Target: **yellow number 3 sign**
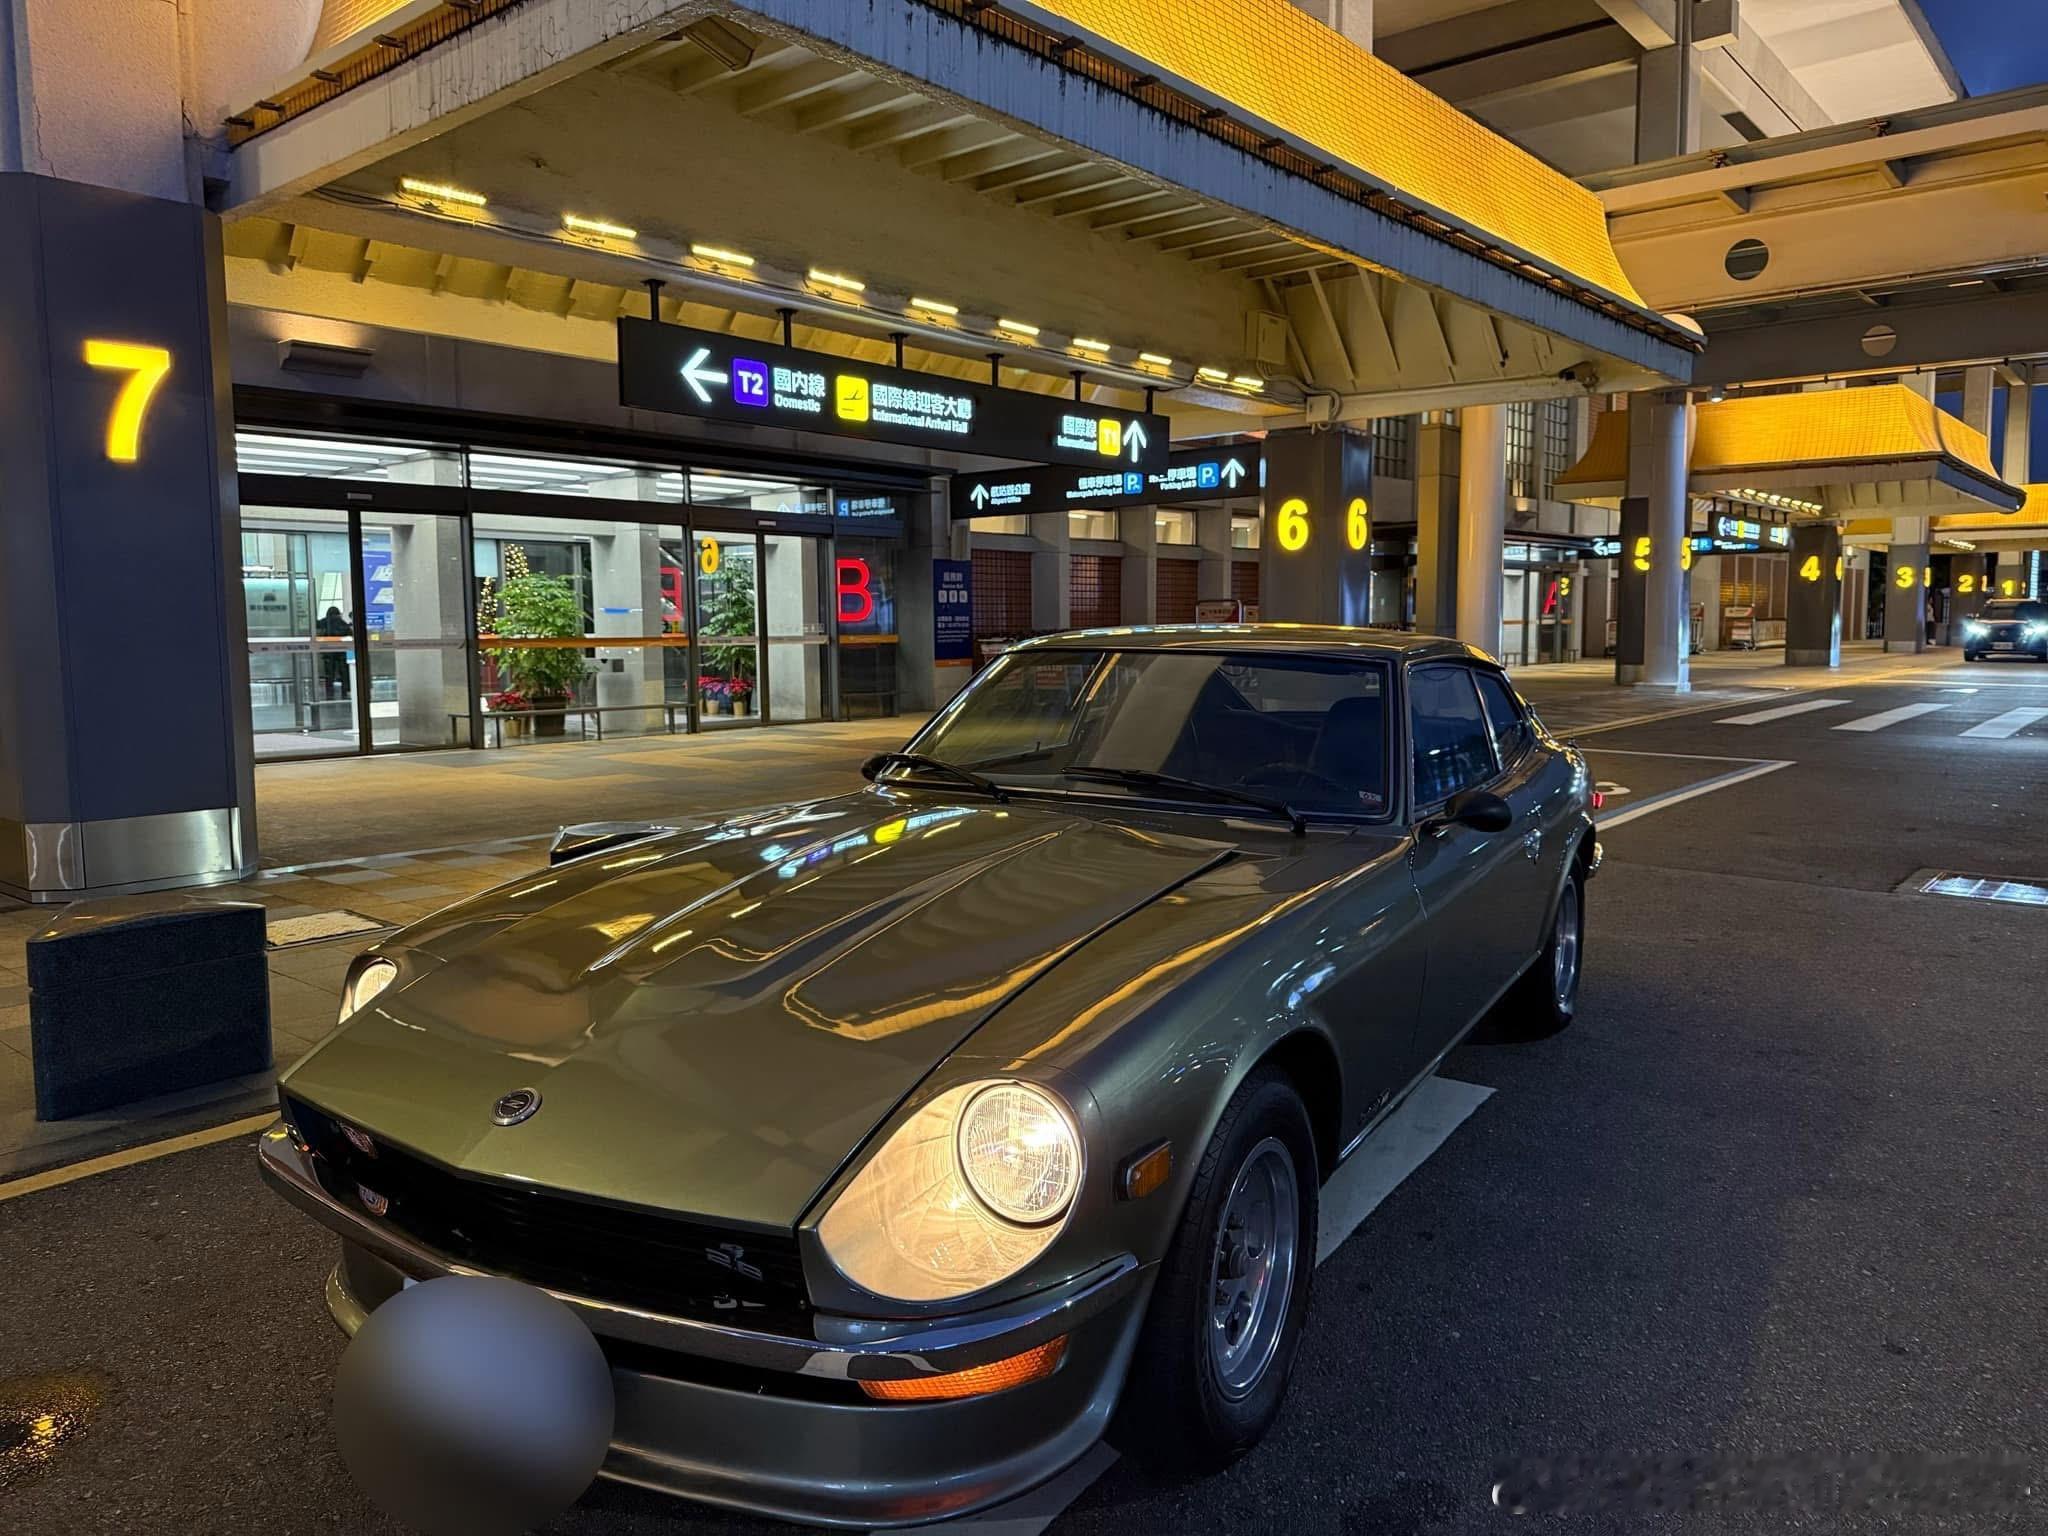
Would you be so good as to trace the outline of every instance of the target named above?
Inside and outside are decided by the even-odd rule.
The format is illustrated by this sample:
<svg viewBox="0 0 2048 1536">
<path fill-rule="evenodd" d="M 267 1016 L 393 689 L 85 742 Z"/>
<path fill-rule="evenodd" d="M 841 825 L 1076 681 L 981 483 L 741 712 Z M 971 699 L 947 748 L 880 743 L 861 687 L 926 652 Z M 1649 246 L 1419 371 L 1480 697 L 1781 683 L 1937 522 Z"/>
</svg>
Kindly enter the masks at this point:
<svg viewBox="0 0 2048 1536">
<path fill-rule="evenodd" d="M 139 456 L 139 443 L 145 414 L 154 394 L 171 368 L 171 356 L 167 349 L 155 346 L 89 339 L 84 346 L 84 361 L 91 367 L 128 373 L 128 378 L 118 393 L 107 422 L 105 445 L 106 458 L 116 462 L 135 462 Z"/>
</svg>

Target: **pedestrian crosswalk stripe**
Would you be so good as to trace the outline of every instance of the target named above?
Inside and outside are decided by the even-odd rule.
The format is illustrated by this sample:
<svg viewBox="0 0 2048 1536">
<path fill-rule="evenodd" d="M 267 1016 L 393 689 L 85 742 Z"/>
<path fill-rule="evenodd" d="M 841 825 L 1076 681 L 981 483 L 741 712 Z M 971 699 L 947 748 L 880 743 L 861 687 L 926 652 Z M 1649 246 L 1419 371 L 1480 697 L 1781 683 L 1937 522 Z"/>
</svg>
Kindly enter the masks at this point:
<svg viewBox="0 0 2048 1536">
<path fill-rule="evenodd" d="M 1845 698 L 1820 698 L 1784 705 L 1722 719 L 1716 723 L 1728 725 L 1756 725 L 1806 713 L 1847 705 L 1853 701 Z"/>
<path fill-rule="evenodd" d="M 1832 727 L 1837 731 L 1872 732 L 1883 730 L 1905 721 L 1949 707 L 1945 702 L 1905 705 Z"/>
<path fill-rule="evenodd" d="M 2006 739 L 2044 718 L 2048 718 L 2048 708 L 2022 707 L 2006 711 L 1963 732 L 1964 737 L 1987 739 Z"/>
</svg>

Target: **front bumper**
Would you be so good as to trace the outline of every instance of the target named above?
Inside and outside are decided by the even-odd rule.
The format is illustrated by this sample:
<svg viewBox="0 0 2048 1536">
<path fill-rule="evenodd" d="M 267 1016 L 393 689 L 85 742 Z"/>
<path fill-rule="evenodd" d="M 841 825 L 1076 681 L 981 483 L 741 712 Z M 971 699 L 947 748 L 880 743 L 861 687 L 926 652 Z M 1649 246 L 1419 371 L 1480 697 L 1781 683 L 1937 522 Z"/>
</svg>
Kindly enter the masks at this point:
<svg viewBox="0 0 2048 1536">
<path fill-rule="evenodd" d="M 861 1527 L 914 1524 L 966 1514 L 1011 1497 L 1060 1472 L 1100 1438 L 1116 1402 L 1150 1295 L 1154 1270 L 1128 1258 L 1012 1304 L 946 1318 L 905 1321 L 815 1316 L 817 1338 L 790 1338 L 647 1312 L 551 1290 L 592 1329 L 612 1359 L 616 1410 L 613 1446 L 600 1475 L 705 1502 L 814 1524 Z M 343 1259 L 326 1282 L 326 1302 L 337 1324 L 350 1335 L 406 1280 L 480 1272 L 442 1257 L 332 1199 L 281 1125 L 261 1138 L 258 1161 L 266 1178 L 287 1199 L 343 1236 Z M 860 1397 L 852 1382 L 939 1374 L 1004 1359 L 1064 1333 L 1070 1341 L 1061 1367 L 1042 1381 L 987 1396 L 940 1402 L 873 1402 Z"/>
</svg>

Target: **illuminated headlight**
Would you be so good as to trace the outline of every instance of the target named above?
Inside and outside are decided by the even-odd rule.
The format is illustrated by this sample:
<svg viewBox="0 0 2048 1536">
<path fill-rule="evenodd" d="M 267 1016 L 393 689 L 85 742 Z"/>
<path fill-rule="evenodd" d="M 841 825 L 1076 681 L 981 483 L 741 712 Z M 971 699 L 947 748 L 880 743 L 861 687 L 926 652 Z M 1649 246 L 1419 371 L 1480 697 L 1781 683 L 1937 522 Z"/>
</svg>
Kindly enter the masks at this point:
<svg viewBox="0 0 2048 1536">
<path fill-rule="evenodd" d="M 1084 1160 L 1079 1131 L 1069 1109 L 1045 1089 L 1016 1082 L 982 1082 L 946 1090 L 918 1110 L 893 1133 L 828 1209 L 817 1230 L 826 1254 L 844 1276 L 874 1295 L 914 1302 L 952 1299 L 984 1289 L 1014 1274 L 1044 1252 L 1062 1229 L 1083 1178 Z"/>
<path fill-rule="evenodd" d="M 2038 621 L 2029 621 L 2025 626 L 2025 637 L 2031 640 L 2037 640 L 2048 636 L 2048 622 Z"/>
<path fill-rule="evenodd" d="M 354 974 L 343 990 L 339 1019 L 344 1022 L 389 987 L 398 975 L 397 967 L 388 960 L 375 960 L 364 966 Z"/>
<path fill-rule="evenodd" d="M 1964 628 L 1966 634 L 1975 637 L 1988 634 L 1988 625 L 1976 619 L 1969 619 L 1965 621 Z"/>
</svg>

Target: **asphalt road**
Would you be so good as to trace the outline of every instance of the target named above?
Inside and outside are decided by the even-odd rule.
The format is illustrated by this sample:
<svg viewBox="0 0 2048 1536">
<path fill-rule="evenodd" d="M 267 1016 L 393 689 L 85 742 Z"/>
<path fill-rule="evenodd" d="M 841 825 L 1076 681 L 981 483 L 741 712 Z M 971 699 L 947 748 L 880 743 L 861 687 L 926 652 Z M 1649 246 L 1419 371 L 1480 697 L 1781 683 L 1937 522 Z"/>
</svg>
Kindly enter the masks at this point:
<svg viewBox="0 0 2048 1536">
<path fill-rule="evenodd" d="M 1289 1407 L 1269 1441 L 1223 1477 L 1161 1489 L 1121 1462 L 1083 1491 L 1051 1527 L 1058 1534 L 1278 1530 L 1292 1533 L 1993 1532 L 2048 1530 L 2048 1080 L 2042 1034 L 2048 910 L 1898 892 L 1919 870 L 2047 878 L 2048 669 L 1962 667 L 1901 682 L 1856 684 L 1587 736 L 1601 779 L 1629 790 L 1609 806 L 1608 865 L 1590 892 L 1591 939 L 1580 1022 L 1551 1043 L 1459 1050 L 1445 1074 L 1497 1090 L 1321 1269 Z M 330 1242 L 258 1186 L 249 1145 L 237 1141 L 0 1203 L 0 1528 L 24 1532 L 388 1532 L 343 1471 L 326 1427 L 326 1403 L 341 1345 L 318 1301 Z M 603 1487 L 555 1528 L 576 1533 L 732 1532 L 773 1529 Z M 7 1450 L 7 1406 L 25 1395 L 86 1406 L 84 1427 L 35 1459 Z M 1727 717 L 1824 698 L 1843 702 L 1741 726 Z M 2005 736 L 1966 733 L 2035 708 L 2044 713 Z M 1712 788 L 1745 762 L 1789 765 Z M 1837 728 L 1922 704 L 1878 729 Z"/>
</svg>

